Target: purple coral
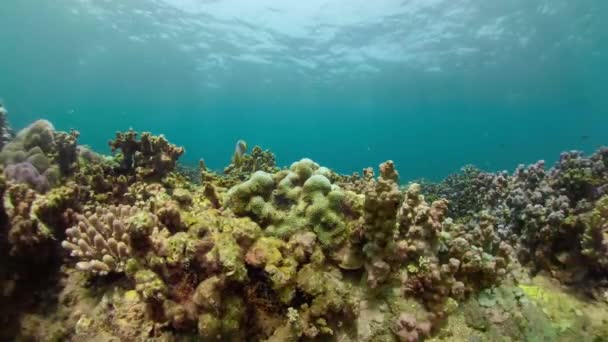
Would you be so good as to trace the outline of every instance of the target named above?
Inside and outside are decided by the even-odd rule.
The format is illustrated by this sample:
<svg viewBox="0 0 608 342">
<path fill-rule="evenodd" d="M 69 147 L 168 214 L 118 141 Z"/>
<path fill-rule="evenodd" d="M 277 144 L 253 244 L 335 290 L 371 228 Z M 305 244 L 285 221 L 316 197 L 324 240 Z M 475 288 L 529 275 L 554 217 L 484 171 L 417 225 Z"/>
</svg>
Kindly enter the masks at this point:
<svg viewBox="0 0 608 342">
<path fill-rule="evenodd" d="M 4 171 L 4 176 L 9 180 L 19 183 L 27 184 L 33 188 L 40 193 L 44 193 L 50 189 L 50 185 L 48 180 L 45 176 L 40 174 L 38 170 L 29 162 L 23 162 L 16 164 L 8 165 Z"/>
</svg>

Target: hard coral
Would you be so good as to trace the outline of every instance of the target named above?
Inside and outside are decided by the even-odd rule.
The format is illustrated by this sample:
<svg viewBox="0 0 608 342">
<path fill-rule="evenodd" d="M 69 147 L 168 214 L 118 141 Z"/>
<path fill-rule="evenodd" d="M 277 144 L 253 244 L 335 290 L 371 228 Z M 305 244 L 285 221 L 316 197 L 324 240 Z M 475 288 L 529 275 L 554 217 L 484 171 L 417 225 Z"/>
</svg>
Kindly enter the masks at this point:
<svg viewBox="0 0 608 342">
<path fill-rule="evenodd" d="M 134 173 L 139 177 L 143 179 L 148 179 L 156 177 L 162 178 L 175 169 L 178 159 L 185 151 L 183 147 L 179 147 L 168 142 L 163 135 L 155 136 L 148 132 L 141 133 L 141 139 L 137 139 L 138 133 L 132 130 L 126 132 L 117 132 L 115 140 L 109 142 L 112 152 L 120 149 L 122 153 L 122 159 L 121 163 L 124 171 Z"/>
<path fill-rule="evenodd" d="M 35 204 L 38 198 L 36 192 L 30 189 L 25 184 L 16 184 L 8 187 L 4 195 L 4 208 L 8 217 L 10 225 L 10 229 L 8 233 L 8 241 L 11 246 L 10 255 L 30 257 L 38 256 L 43 261 L 48 255 L 49 251 L 49 244 L 53 237 L 52 230 L 35 215 Z"/>
<path fill-rule="evenodd" d="M 3 204 L 10 223 L 8 234 L 8 241 L 11 246 L 11 254 L 17 256 L 38 261 L 45 261 L 52 251 L 52 243 L 57 235 L 61 235 L 63 230 L 70 222 L 69 211 L 79 210 L 80 194 L 78 188 L 72 184 L 54 189 L 44 195 L 38 194 L 24 184 L 15 184 L 9 186 L 5 192 Z"/>
<path fill-rule="evenodd" d="M 271 237 L 262 237 L 256 241 L 248 251 L 245 257 L 247 264 L 253 267 L 262 269 L 269 279 L 273 289 L 277 292 L 281 301 L 285 303 L 289 303 L 295 295 L 296 275 L 298 263 L 293 257 L 289 256 L 289 251 L 285 242 L 279 239 Z"/>
<path fill-rule="evenodd" d="M 466 226 L 454 223 L 445 217 L 447 210 L 447 200 L 437 200 L 430 207 L 420 193 L 420 186 L 414 183 L 409 188 L 399 216 L 399 235 L 397 245 L 398 255 L 407 263 L 407 274 L 405 278 L 405 293 L 416 293 L 436 317 L 444 317 L 450 300 L 462 299 L 467 295 L 489 286 L 495 285 L 506 272 L 506 268 L 510 259 L 511 248 L 506 243 L 501 242 L 494 230 L 494 219 L 487 214 L 483 214 L 478 221 L 472 221 Z"/>
<path fill-rule="evenodd" d="M 595 208 L 588 214 L 583 217 L 585 228 L 581 241 L 582 254 L 591 261 L 595 268 L 604 271 L 608 271 L 608 196 L 603 196 L 596 204 Z"/>
<path fill-rule="evenodd" d="M 348 222 L 344 215 L 345 193 L 329 181 L 326 176 L 322 175 L 326 170 L 307 158 L 292 164 L 289 171 L 282 171 L 272 175 L 262 171 L 255 172 L 248 181 L 235 186 L 228 191 L 226 205 L 237 215 L 250 217 L 264 228 L 267 234 L 286 240 L 294 234 L 298 232 L 309 230 L 314 232 L 322 245 L 327 248 L 335 247 L 346 240 Z"/>
<path fill-rule="evenodd" d="M 439 247 L 439 236 L 441 232 L 444 219 L 447 213 L 448 203 L 445 199 L 436 200 L 430 207 L 426 202 L 421 194 L 421 186 L 415 183 L 410 185 L 406 193 L 406 196 L 398 215 L 399 222 L 398 227 L 400 239 L 398 243 L 400 252 L 403 256 L 415 259 L 421 256 L 435 255 Z"/>
<path fill-rule="evenodd" d="M 389 260 L 392 256 L 392 247 L 394 243 L 394 235 L 396 230 L 397 214 L 401 199 L 401 195 L 397 181 L 398 175 L 391 160 L 380 165 L 381 174 L 377 181 L 373 179 L 373 171 L 370 170 L 368 179 L 364 194 L 365 198 L 363 209 L 363 233 L 367 242 L 363 248 L 367 258 L 366 269 L 368 273 L 368 284 L 373 288 L 384 282 L 388 276 L 391 270 Z"/>
<path fill-rule="evenodd" d="M 71 174 L 73 170 L 77 167 L 78 149 L 77 140 L 80 134 L 78 131 L 72 129 L 69 133 L 61 132 L 54 132 L 54 138 L 56 146 L 56 154 L 55 158 L 63 175 Z"/>
<path fill-rule="evenodd" d="M 422 340 L 430 335 L 431 329 L 431 325 L 429 321 L 418 322 L 416 318 L 412 315 L 407 313 L 402 313 L 396 321 L 394 325 L 393 330 L 401 342 L 417 342 Z"/>
<path fill-rule="evenodd" d="M 246 180 L 254 173 L 258 171 L 263 171 L 269 173 L 274 173 L 278 171 L 274 154 L 268 150 L 263 150 L 259 146 L 255 146 L 252 150 L 250 154 L 238 154 L 238 157 L 234 158 L 232 163 L 224 169 L 225 178 L 222 178 L 220 182 L 222 186 L 231 187 Z"/>
<path fill-rule="evenodd" d="M 40 192 L 45 192 L 53 185 L 57 184 L 62 174 L 67 175 L 75 166 L 76 150 L 78 133 L 74 131 L 69 135 L 61 132 L 56 132 L 50 121 L 40 120 L 35 122 L 18 133 L 15 139 L 6 144 L 0 153 L 0 162 L 5 166 L 8 177 L 17 182 L 24 182 L 30 184 Z"/>
<path fill-rule="evenodd" d="M 62 242 L 62 246 L 71 252 L 71 256 L 81 259 L 76 265 L 79 270 L 102 275 L 112 272 L 124 272 L 127 260 L 131 257 L 133 247 L 131 242 L 146 238 L 151 232 L 148 228 L 151 224 L 141 224 L 141 220 L 146 220 L 147 215 L 143 214 L 135 207 L 123 206 L 112 206 L 108 208 L 98 207 L 95 212 L 84 215 L 77 215 L 78 224 L 66 230 L 67 239 Z"/>
<path fill-rule="evenodd" d="M 12 164 L 7 166 L 4 170 L 4 176 L 10 181 L 17 183 L 27 184 L 28 185 L 40 193 L 44 193 L 50 189 L 50 185 L 48 180 L 45 176 L 40 174 L 37 168 L 28 162 L 21 162 L 23 163 Z"/>
</svg>

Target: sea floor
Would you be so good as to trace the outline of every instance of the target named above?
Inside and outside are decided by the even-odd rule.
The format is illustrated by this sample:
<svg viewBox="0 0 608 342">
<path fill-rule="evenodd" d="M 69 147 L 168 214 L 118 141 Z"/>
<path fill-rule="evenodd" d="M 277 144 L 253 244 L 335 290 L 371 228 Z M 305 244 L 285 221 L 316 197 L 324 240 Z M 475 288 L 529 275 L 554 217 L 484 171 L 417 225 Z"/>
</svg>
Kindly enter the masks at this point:
<svg viewBox="0 0 608 342">
<path fill-rule="evenodd" d="M 52 282 L 33 291 L 13 297 L 13 301 L 2 307 L 2 325 L 1 340 L 36 341 L 195 341 L 196 337 L 162 328 L 147 318 L 146 305 L 137 292 L 128 288 L 128 284 L 118 279 L 107 282 L 91 282 L 83 273 L 67 268 L 59 272 L 60 276 Z M 608 303 L 584 297 L 547 276 L 539 275 L 517 283 L 512 279 L 495 288 L 488 289 L 460 304 L 456 304 L 446 320 L 427 341 L 433 342 L 462 341 L 478 342 L 489 341 L 608 341 Z M 397 340 L 390 328 L 396 313 L 407 311 L 415 315 L 425 311 L 417 301 L 400 297 L 398 289 L 386 287 L 380 296 L 360 293 L 359 314 L 354 326 L 345 324 L 345 329 L 323 340 L 344 342 L 353 341 L 388 342 Z"/>
</svg>

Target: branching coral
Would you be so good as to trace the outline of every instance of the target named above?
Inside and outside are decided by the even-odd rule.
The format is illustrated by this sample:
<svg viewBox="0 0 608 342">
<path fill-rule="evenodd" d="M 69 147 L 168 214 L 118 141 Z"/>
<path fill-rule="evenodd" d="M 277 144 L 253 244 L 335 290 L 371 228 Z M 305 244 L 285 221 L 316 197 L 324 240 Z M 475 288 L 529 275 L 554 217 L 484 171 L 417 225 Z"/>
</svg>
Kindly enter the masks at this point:
<svg viewBox="0 0 608 342">
<path fill-rule="evenodd" d="M 154 136 L 147 132 L 142 133 L 140 140 L 137 139 L 138 133 L 132 130 L 125 132 L 117 132 L 115 140 L 109 142 L 112 152 L 114 152 L 120 149 L 122 154 L 122 158 L 121 162 L 123 170 L 127 172 L 132 172 L 142 179 L 147 179 L 157 177 L 162 178 L 176 168 L 177 160 L 185 151 L 183 147 L 179 147 L 168 142 L 163 135 L 158 136 Z"/>
<path fill-rule="evenodd" d="M 43 260 L 48 254 L 48 244 L 52 238 L 52 229 L 38 219 L 34 213 L 34 204 L 37 198 L 37 193 L 23 184 L 9 186 L 4 195 L 4 207 L 8 216 L 10 225 L 10 229 L 8 233 L 8 241 L 11 246 L 11 255 L 28 256 L 39 255 Z"/>
<path fill-rule="evenodd" d="M 397 245 L 398 255 L 407 262 L 405 282 L 406 293 L 416 293 L 436 317 L 444 317 L 450 300 L 459 299 L 482 288 L 494 285 L 505 274 L 511 251 L 510 247 L 498 238 L 493 225 L 494 219 L 486 214 L 481 215 L 479 221 L 471 221 L 467 226 L 453 223 L 450 219 L 445 218 L 448 204 L 446 200 L 437 200 L 430 207 L 420 193 L 420 185 L 412 184 L 409 188 L 399 215 L 399 235 Z"/>
<path fill-rule="evenodd" d="M 581 240 L 582 254 L 586 257 L 599 269 L 603 271 L 608 271 L 608 196 L 603 196 L 596 204 L 595 208 L 588 214 L 583 217 L 583 221 L 585 226 L 585 230 Z"/>
<path fill-rule="evenodd" d="M 394 235 L 396 230 L 397 214 L 401 197 L 398 184 L 398 175 L 391 160 L 380 165 L 381 174 L 377 181 L 373 179 L 373 171 L 370 170 L 368 179 L 364 194 L 365 198 L 363 209 L 363 234 L 367 242 L 363 248 L 368 260 L 365 266 L 368 273 L 368 284 L 373 288 L 384 282 L 391 272 L 390 261 L 394 243 Z"/>
<path fill-rule="evenodd" d="M 410 185 L 406 193 L 405 199 L 398 215 L 399 225 L 398 223 L 399 239 L 397 243 L 399 253 L 404 259 L 433 256 L 437 253 L 439 246 L 439 238 L 442 228 L 443 221 L 447 213 L 448 203 L 445 199 L 436 200 L 430 207 L 420 193 L 421 189 L 419 185 L 415 183 Z"/>
<path fill-rule="evenodd" d="M 77 167 L 78 149 L 77 140 L 80 134 L 78 131 L 72 129 L 69 133 L 61 132 L 54 132 L 54 138 L 56 146 L 56 154 L 55 158 L 63 175 L 69 174 Z"/>
<path fill-rule="evenodd" d="M 396 221 L 397 213 L 401 197 L 398 181 L 392 160 L 380 165 L 380 170 L 387 170 L 381 174 L 377 181 L 371 179 L 368 184 L 365 190 L 364 215 L 364 231 L 365 235 L 369 241 L 373 241 L 379 249 L 385 246 L 392 240 L 396 226 Z"/>
<path fill-rule="evenodd" d="M 574 203 L 584 200 L 589 201 L 596 200 L 604 194 L 605 190 L 603 186 L 608 182 L 608 148 L 601 148 L 589 158 L 585 157 L 581 151 L 572 151 L 562 153 L 558 162 L 551 172 L 552 186 L 565 195 Z"/>
<path fill-rule="evenodd" d="M 75 266 L 80 270 L 102 275 L 112 272 L 123 272 L 127 261 L 131 254 L 130 239 L 128 229 L 130 220 L 137 212 L 137 208 L 125 206 L 105 208 L 98 207 L 95 213 L 77 216 L 78 224 L 66 230 L 67 239 L 62 242 L 62 246 L 71 252 L 71 256 L 81 259 Z"/>
<path fill-rule="evenodd" d="M 8 187 L 4 194 L 3 204 L 10 223 L 8 235 L 8 241 L 11 246 L 11 255 L 35 259 L 41 261 L 48 257 L 52 247 L 52 243 L 56 235 L 60 234 L 70 220 L 66 215 L 68 210 L 78 209 L 81 198 L 77 187 L 72 184 L 54 189 L 46 194 L 41 196 L 24 184 L 16 184 Z"/>
</svg>

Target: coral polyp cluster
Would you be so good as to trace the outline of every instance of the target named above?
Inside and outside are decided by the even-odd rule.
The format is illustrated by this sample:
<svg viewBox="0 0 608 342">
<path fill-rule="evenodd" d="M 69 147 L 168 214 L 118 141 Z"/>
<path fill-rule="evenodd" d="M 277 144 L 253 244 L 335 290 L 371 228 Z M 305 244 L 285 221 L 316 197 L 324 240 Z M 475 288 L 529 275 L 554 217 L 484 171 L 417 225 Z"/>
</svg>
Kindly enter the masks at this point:
<svg viewBox="0 0 608 342">
<path fill-rule="evenodd" d="M 65 231 L 67 238 L 62 243 L 62 247 L 70 251 L 70 255 L 84 261 L 76 263 L 77 269 L 103 275 L 113 272 L 123 272 L 125 264 L 131 253 L 130 241 L 127 229 L 128 219 L 136 213 L 136 208 L 126 206 L 114 207 L 107 209 L 99 207 L 96 212 L 87 216 L 78 214 L 76 218 L 78 222 L 76 226 L 69 228 Z"/>
<path fill-rule="evenodd" d="M 393 161 L 381 163 L 377 179 L 372 168 L 365 169 L 362 176 L 343 176 L 304 157 L 285 168 L 277 167 L 273 154 L 256 146 L 249 154 L 240 141 L 230 164 L 220 174 L 207 169 L 203 162 L 198 176 L 177 164 L 185 149 L 149 133 L 123 132 L 109 143 L 115 156 L 102 156 L 78 144 L 79 132 L 57 132 L 47 121 L 38 121 L 4 142 L 0 160 L 4 168 L 0 183 L 3 200 L 0 245 L 0 288 L 4 326 L 14 327 L 0 333 L 0 339 L 47 340 L 74 340 L 381 341 L 465 340 L 462 334 L 492 340 L 538 340 L 564 337 L 556 325 L 564 318 L 531 305 L 550 305 L 537 296 L 533 275 L 542 274 L 560 285 L 584 290 L 600 305 L 608 298 L 608 149 L 601 149 L 588 158 L 577 152 L 564 153 L 554 167 L 546 170 L 543 162 L 517 168 L 514 173 L 491 173 L 470 167 L 438 184 L 417 183 L 402 184 Z M 605 338 L 605 329 L 568 331 L 568 338 Z M 48 306 L 28 301 L 33 290 L 42 303 L 56 302 L 54 314 L 48 315 Z M 593 321 L 582 304 L 573 304 L 584 318 Z"/>
</svg>

